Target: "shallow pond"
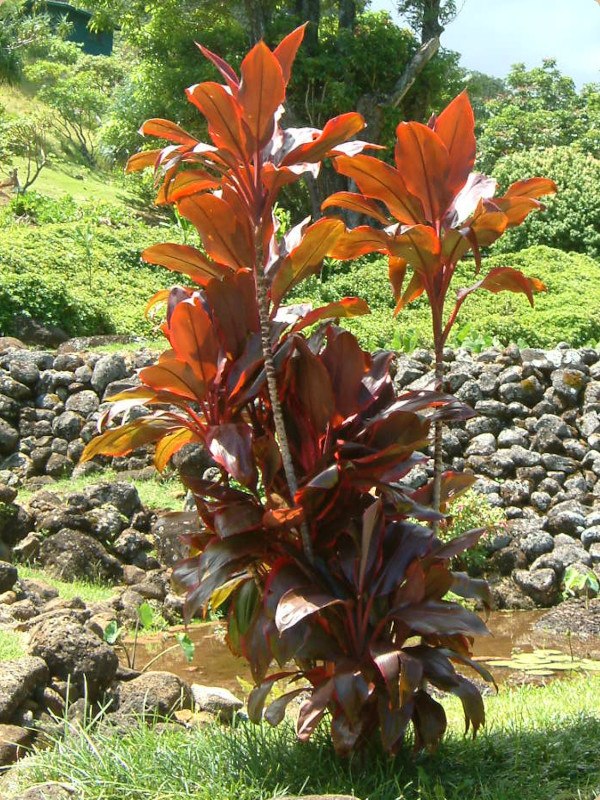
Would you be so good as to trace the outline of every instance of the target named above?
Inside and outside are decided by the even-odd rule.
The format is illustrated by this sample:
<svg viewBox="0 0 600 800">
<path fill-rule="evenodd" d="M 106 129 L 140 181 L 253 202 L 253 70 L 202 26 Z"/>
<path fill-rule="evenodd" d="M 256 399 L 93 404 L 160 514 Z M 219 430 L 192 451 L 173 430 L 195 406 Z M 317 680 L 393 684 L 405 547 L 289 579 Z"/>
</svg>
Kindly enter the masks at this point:
<svg viewBox="0 0 600 800">
<path fill-rule="evenodd" d="M 510 682 L 537 681 L 551 677 L 560 677 L 582 668 L 600 671 L 600 638 L 592 638 L 584 641 L 574 635 L 556 634 L 537 629 L 533 626 L 545 612 L 514 612 L 492 612 L 488 620 L 491 637 L 477 637 L 474 648 L 475 658 L 489 665 L 497 682 Z M 239 677 L 244 682 L 251 682 L 250 672 L 244 660 L 233 656 L 224 642 L 224 626 L 219 623 L 208 623 L 190 627 L 187 632 L 196 647 L 192 663 L 188 664 L 179 646 L 153 662 L 152 668 L 174 672 L 188 681 L 221 686 L 240 693 Z M 140 639 L 137 646 L 136 668 L 141 668 L 165 649 L 175 644 L 175 634 L 177 629 L 166 633 Z"/>
</svg>

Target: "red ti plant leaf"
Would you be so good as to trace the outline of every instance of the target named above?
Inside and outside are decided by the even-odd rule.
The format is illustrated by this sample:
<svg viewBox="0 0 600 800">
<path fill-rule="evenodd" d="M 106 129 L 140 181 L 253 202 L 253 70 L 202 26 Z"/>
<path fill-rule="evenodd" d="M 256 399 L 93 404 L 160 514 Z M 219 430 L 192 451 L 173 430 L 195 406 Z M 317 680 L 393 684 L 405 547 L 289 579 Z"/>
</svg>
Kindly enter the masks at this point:
<svg viewBox="0 0 600 800">
<path fill-rule="evenodd" d="M 194 373 L 203 386 L 207 387 L 215 377 L 218 369 L 219 351 L 219 344 L 211 320 L 199 301 L 195 299 L 177 304 L 172 316 L 170 326 L 170 340 L 177 359 L 191 367 Z"/>
<path fill-rule="evenodd" d="M 202 54 L 218 69 L 222 76 L 226 81 L 233 95 L 236 96 L 239 86 L 239 79 L 231 65 L 222 58 L 204 46 L 198 43 L 196 43 Z"/>
<path fill-rule="evenodd" d="M 297 724 L 297 732 L 298 738 L 302 741 L 307 741 L 312 733 L 315 729 L 323 716 L 334 691 L 334 684 L 332 678 L 323 682 L 313 693 L 311 697 L 302 704 L 299 714 Z"/>
<path fill-rule="evenodd" d="M 170 243 L 164 243 L 151 246 L 142 252 L 141 257 L 148 263 L 161 265 L 170 270 L 187 275 L 196 283 L 202 286 L 206 286 L 211 277 L 216 277 L 220 279 L 232 271 L 227 267 L 210 260 L 200 251 L 190 246 Z"/>
<path fill-rule="evenodd" d="M 320 321 L 333 319 L 348 318 L 365 315 L 370 313 L 369 305 L 363 299 L 354 297 L 347 297 L 335 302 L 330 303 L 326 306 L 312 310 L 305 314 L 298 323 L 292 327 L 292 332 L 297 332 Z"/>
<path fill-rule="evenodd" d="M 208 428 L 206 435 L 206 444 L 210 453 L 216 462 L 222 466 L 232 477 L 244 486 L 252 486 L 256 485 L 257 475 L 256 469 L 252 455 L 252 429 L 246 424 L 240 423 L 238 424 L 221 424 Z"/>
<path fill-rule="evenodd" d="M 328 121 L 321 132 L 317 132 L 315 138 L 310 142 L 302 144 L 295 148 L 284 157 L 281 165 L 288 166 L 302 162 L 307 163 L 320 161 L 339 145 L 345 142 L 364 128 L 365 124 L 363 117 L 359 114 L 354 112 L 350 112 L 336 117 Z"/>
<path fill-rule="evenodd" d="M 332 606 L 342 604 L 341 599 L 325 593 L 318 587 L 306 586 L 295 589 L 291 589 L 284 594 L 278 604 L 275 617 L 275 623 L 278 630 L 282 633 L 296 625 L 307 617 Z"/>
<path fill-rule="evenodd" d="M 323 260 L 330 252 L 344 229 L 344 225 L 341 220 L 325 218 L 315 223 L 307 229 L 299 245 L 293 249 L 281 264 L 273 280 L 271 291 L 271 297 L 276 308 L 284 295 L 305 278 L 319 271 Z"/>
<path fill-rule="evenodd" d="M 98 455 L 123 456 L 144 445 L 158 440 L 175 427 L 173 421 L 165 418 L 148 418 L 141 421 L 136 421 L 109 430 L 95 438 L 86 445 L 80 460 L 84 462 Z"/>
<path fill-rule="evenodd" d="M 187 91 L 188 98 L 203 113 L 207 120 L 209 128 L 209 134 L 216 147 L 235 153 L 241 157 L 245 157 L 247 148 L 246 137 L 243 129 L 241 108 L 235 98 L 223 87 L 216 83 L 207 82 L 190 87 Z"/>
<path fill-rule="evenodd" d="M 419 123 L 400 123 L 397 129 L 397 142 L 395 150 L 395 159 L 398 172 L 403 176 L 407 191 L 421 202 L 426 221 L 434 222 L 442 217 L 452 200 L 452 187 L 446 184 L 450 170 L 450 155 L 442 138 L 429 128 Z"/>
<path fill-rule="evenodd" d="M 247 267 L 252 249 L 252 241 L 246 221 L 237 217 L 229 204 L 224 200 L 213 195 L 201 195 L 184 198 L 178 202 L 178 207 L 182 215 L 189 219 L 199 231 L 206 251 L 215 261 L 237 269 Z"/>
<path fill-rule="evenodd" d="M 130 173 L 144 169 L 150 166 L 155 166 L 156 163 L 162 151 L 156 149 L 150 150 L 142 151 L 131 156 L 128 160 L 126 168 L 126 173 Z"/>
<path fill-rule="evenodd" d="M 435 121 L 434 131 L 445 145 L 450 157 L 450 166 L 447 180 L 450 192 L 455 195 L 462 189 L 472 171 L 476 156 L 475 123 L 473 112 L 466 92 L 462 92 L 448 105 Z"/>
<path fill-rule="evenodd" d="M 274 117 L 275 113 L 285 98 L 285 83 L 281 65 L 277 57 L 263 42 L 259 42 L 244 59 L 241 66 L 241 82 L 238 95 L 238 100 L 242 109 L 244 121 L 250 134 L 253 148 L 261 150 L 267 143 L 273 134 L 275 122 Z"/>
<path fill-rule="evenodd" d="M 171 457 L 187 444 L 198 442 L 201 438 L 196 432 L 187 428 L 183 428 L 165 436 L 158 443 L 155 450 L 154 461 L 154 465 L 159 472 L 163 472 Z"/>
<path fill-rule="evenodd" d="M 538 279 L 526 277 L 521 271 L 508 267 L 499 267 L 491 270 L 482 280 L 470 287 L 457 291 L 458 300 L 461 301 L 470 294 L 478 289 L 485 289 L 495 294 L 504 291 L 508 291 L 525 294 L 531 306 L 533 307 L 533 292 L 540 292 L 546 290 L 546 286 Z"/>
<path fill-rule="evenodd" d="M 178 144 L 193 146 L 199 141 L 175 123 L 162 119 L 150 119 L 144 123 L 140 129 L 141 135 L 150 135 L 165 139 Z"/>
<path fill-rule="evenodd" d="M 280 64 L 286 87 L 291 77 L 291 70 L 298 50 L 303 40 L 304 35 L 307 23 L 297 28 L 285 37 L 278 45 L 273 52 Z"/>
</svg>

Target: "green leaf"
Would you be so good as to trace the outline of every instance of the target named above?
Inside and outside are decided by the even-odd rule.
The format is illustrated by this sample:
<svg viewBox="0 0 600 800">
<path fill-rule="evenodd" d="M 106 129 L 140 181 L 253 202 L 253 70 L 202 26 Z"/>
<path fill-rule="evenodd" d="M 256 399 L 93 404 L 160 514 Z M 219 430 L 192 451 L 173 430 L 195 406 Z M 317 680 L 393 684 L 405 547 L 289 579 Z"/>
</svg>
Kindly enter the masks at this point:
<svg viewBox="0 0 600 800">
<path fill-rule="evenodd" d="M 188 634 L 184 632 L 181 632 L 176 635 L 176 639 L 188 663 L 191 663 L 193 659 L 195 650 L 195 646 Z"/>
<path fill-rule="evenodd" d="M 112 645 L 116 644 L 120 637 L 122 632 L 122 628 L 118 626 L 117 620 L 112 620 L 108 624 L 104 630 L 103 636 L 104 640 L 107 644 Z"/>
<path fill-rule="evenodd" d="M 154 613 L 150 605 L 146 601 L 139 606 L 138 611 L 138 616 L 141 624 L 143 628 L 147 630 L 152 627 L 153 622 L 154 618 Z"/>
</svg>

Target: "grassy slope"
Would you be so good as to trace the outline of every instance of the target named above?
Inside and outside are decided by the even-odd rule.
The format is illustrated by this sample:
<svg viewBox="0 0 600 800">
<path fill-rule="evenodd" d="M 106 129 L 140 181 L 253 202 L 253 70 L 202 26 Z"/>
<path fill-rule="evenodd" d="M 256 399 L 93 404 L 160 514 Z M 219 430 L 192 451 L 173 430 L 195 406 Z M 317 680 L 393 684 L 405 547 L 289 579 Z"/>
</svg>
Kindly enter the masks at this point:
<svg viewBox="0 0 600 800">
<path fill-rule="evenodd" d="M 600 263 L 584 255 L 567 253 L 538 245 L 520 253 L 497 255 L 483 261 L 482 275 L 493 267 L 513 266 L 528 276 L 540 278 L 548 287 L 548 292 L 535 295 L 535 308 L 531 308 L 525 296 L 506 292 L 496 295 L 483 291 L 468 298 L 460 312 L 455 333 L 468 324 L 475 333 L 487 334 L 505 344 L 515 342 L 532 346 L 553 346 L 563 340 L 579 347 L 600 340 L 600 322 L 597 311 L 600 300 Z M 394 303 L 387 275 L 387 261 L 382 258 L 363 258 L 352 264 L 332 264 L 326 271 L 322 280 L 311 278 L 295 290 L 296 299 L 308 299 L 325 303 L 351 295 L 363 296 L 370 304 L 372 315 L 344 322 L 369 349 L 390 347 L 396 338 L 395 347 L 402 348 L 404 338 L 412 338 L 412 346 L 431 344 L 431 327 L 430 314 L 424 296 L 393 317 Z M 445 310 L 446 318 L 454 305 L 454 289 L 475 283 L 472 261 L 459 267 Z"/>
<path fill-rule="evenodd" d="M 274 731 L 243 723 L 233 731 L 212 726 L 201 731 L 166 729 L 157 732 L 145 726 L 123 734 L 122 730 L 92 733 L 72 731 L 58 747 L 21 762 L 13 774 L 20 782 L 14 793 L 31 783 L 54 780 L 73 784 L 80 800 L 119 800 L 125 796 L 132 800 L 180 800 L 192 796 L 198 800 L 257 800 L 285 794 L 341 793 L 371 800 L 592 800 L 600 790 L 600 760 L 597 753 L 600 734 L 599 679 L 584 677 L 539 688 L 529 686 L 501 691 L 500 696 L 487 698 L 488 725 L 475 742 L 463 737 L 463 722 L 458 702 L 446 702 L 451 724 L 450 734 L 435 754 L 411 755 L 407 746 L 395 760 L 383 757 L 376 747 L 364 757 L 342 761 L 335 757 L 324 729 L 320 729 L 309 744 L 297 744 L 290 726 L 284 724 Z"/>
</svg>

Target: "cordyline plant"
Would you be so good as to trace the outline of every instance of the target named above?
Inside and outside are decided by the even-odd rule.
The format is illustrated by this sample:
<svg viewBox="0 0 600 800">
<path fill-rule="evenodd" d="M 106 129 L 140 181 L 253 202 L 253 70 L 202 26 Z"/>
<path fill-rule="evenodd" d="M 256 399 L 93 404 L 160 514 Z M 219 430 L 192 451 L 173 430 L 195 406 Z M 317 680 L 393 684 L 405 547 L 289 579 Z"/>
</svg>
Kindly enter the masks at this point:
<svg viewBox="0 0 600 800">
<path fill-rule="evenodd" d="M 324 219 L 309 226 L 306 221 L 278 240 L 273 210 L 279 188 L 308 171 L 316 173 L 325 156 L 354 155 L 366 145 L 347 141 L 364 126 L 359 114 L 346 114 L 327 123 L 323 130 L 280 128 L 285 88 L 304 29 L 297 29 L 272 52 L 260 42 L 241 64 L 241 78 L 215 54 L 203 51 L 222 73 L 226 84 L 206 83 L 188 89 L 188 97 L 206 117 L 212 145 L 201 143 L 173 123 L 152 119 L 142 130 L 172 141 L 172 146 L 132 157 L 130 169 L 153 165 L 159 184 L 158 203 L 172 203 L 196 226 L 205 251 L 172 243 L 146 249 L 143 258 L 189 276 L 195 286 L 167 292 L 167 316 L 162 328 L 170 346 L 155 365 L 140 370 L 140 386 L 116 395 L 102 435 L 88 444 L 83 456 L 122 455 L 155 441 L 155 464 L 160 470 L 185 443 L 202 443 L 222 472 L 215 483 L 190 473 L 181 477 L 195 496 L 202 532 L 188 536 L 191 555 L 174 569 L 174 580 L 187 591 L 186 616 L 230 600 L 227 637 L 232 651 L 248 659 L 256 686 L 249 699 L 249 716 L 278 724 L 292 698 L 308 691 L 298 717 L 298 737 L 307 739 L 328 710 L 336 751 L 346 753 L 379 731 L 385 748 L 395 753 L 412 721 L 416 747 L 435 746 L 447 727 L 443 707 L 427 692 L 430 685 L 459 695 L 474 733 L 485 719 L 479 690 L 453 667 L 468 664 L 489 680 L 489 674 L 470 659 L 473 635 L 487 632 L 478 616 L 446 598 L 447 592 L 488 601 L 487 585 L 450 571 L 450 558 L 478 540 L 474 532 L 443 546 L 425 524 L 438 517 L 427 506 L 428 488 L 415 492 L 402 485 L 403 477 L 423 458 L 415 453 L 427 443 L 431 422 L 466 418 L 470 412 L 452 397 L 439 392 L 412 392 L 396 398 L 389 372 L 391 353 L 364 353 L 354 336 L 331 322 L 335 318 L 369 312 L 364 300 L 348 298 L 321 308 L 280 305 L 288 290 L 314 271 L 345 229 L 340 219 Z M 127 408 L 143 403 L 149 414 L 113 428 L 107 425 Z M 441 486 L 446 498 L 470 484 L 464 476 L 447 473 Z M 288 680 L 291 687 L 264 709 L 270 689 L 277 680 Z"/>
<path fill-rule="evenodd" d="M 484 289 L 494 293 L 505 291 L 524 293 L 533 307 L 533 293 L 546 289 L 542 282 L 510 267 L 494 268 L 473 285 L 458 290 L 451 312 L 444 319 L 444 307 L 458 262 L 471 252 L 474 256 L 477 275 L 481 267 L 481 249 L 492 244 L 509 228 L 520 225 L 532 210 L 545 208 L 538 198 L 556 191 L 554 181 L 537 177 L 513 183 L 504 195 L 496 197 L 497 181 L 473 171 L 476 149 L 474 114 L 465 92 L 451 102 L 439 116 L 432 115 L 427 126 L 416 122 L 398 124 L 394 167 L 367 155 L 334 157 L 334 165 L 338 172 L 354 180 L 361 193 L 339 192 L 326 199 L 322 208 L 343 207 L 371 217 L 384 228 L 360 226 L 339 238 L 331 254 L 340 259 L 352 259 L 373 251 L 389 255 L 389 276 L 398 312 L 425 293 L 431 310 L 435 356 L 435 374 L 436 390 L 443 386 L 443 350 L 462 304 L 475 290 Z M 439 511 L 441 498 L 442 454 L 442 422 L 435 426 L 433 508 Z M 405 277 L 409 266 L 413 274 L 405 287 Z"/>
</svg>

